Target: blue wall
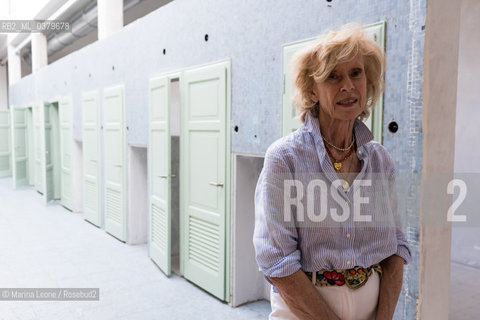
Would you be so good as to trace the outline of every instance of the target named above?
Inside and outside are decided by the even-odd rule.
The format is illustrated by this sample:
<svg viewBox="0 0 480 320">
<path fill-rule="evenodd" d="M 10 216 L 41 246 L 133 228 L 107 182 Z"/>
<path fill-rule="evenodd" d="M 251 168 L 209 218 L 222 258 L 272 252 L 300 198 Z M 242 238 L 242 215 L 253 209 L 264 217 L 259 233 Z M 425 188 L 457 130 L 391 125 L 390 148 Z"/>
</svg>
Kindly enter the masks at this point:
<svg viewBox="0 0 480 320">
<path fill-rule="evenodd" d="M 382 20 L 386 21 L 386 47 L 387 59 L 386 88 L 384 100 L 384 144 L 391 153 L 401 174 L 408 175 L 421 172 L 423 52 L 426 1 L 344 0 L 323 1 L 305 0 L 300 1 L 248 0 L 223 1 L 217 0 L 176 0 L 128 26 L 120 32 L 104 40 L 92 44 L 61 59 L 34 75 L 29 75 L 10 88 L 10 104 L 20 106 L 42 101 L 54 100 L 57 96 L 72 95 L 74 104 L 74 136 L 81 141 L 81 93 L 93 89 L 124 83 L 126 95 L 128 142 L 147 145 L 148 135 L 148 117 L 147 100 L 148 79 L 153 76 L 227 58 L 232 59 L 232 152 L 263 154 L 269 145 L 281 135 L 281 44 L 316 36 L 326 30 L 353 21 L 369 24 Z M 414 260 L 406 269 L 403 289 L 395 319 L 414 319 L 418 294 L 417 278 L 418 262 L 418 246 L 419 186 L 412 183 L 405 187 L 407 196 L 399 201 L 407 218 L 406 231 L 413 248 Z M 392 119 L 399 123 L 399 130 L 394 136 L 385 129 Z M 209 35 L 208 43 L 204 39 L 205 34 Z M 239 128 L 238 132 L 233 131 L 234 126 Z M 161 52 L 166 48 L 166 56 Z"/>
</svg>

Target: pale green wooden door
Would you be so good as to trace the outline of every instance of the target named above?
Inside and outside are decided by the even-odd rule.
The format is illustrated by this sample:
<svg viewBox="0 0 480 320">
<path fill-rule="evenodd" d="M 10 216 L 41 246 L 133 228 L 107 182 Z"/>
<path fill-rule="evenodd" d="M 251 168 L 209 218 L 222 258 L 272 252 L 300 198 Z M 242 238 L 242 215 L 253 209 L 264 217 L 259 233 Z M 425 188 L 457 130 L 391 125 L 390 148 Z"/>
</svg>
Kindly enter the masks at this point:
<svg viewBox="0 0 480 320">
<path fill-rule="evenodd" d="M 149 89 L 149 162 L 150 200 L 149 206 L 150 210 L 149 254 L 151 258 L 167 276 L 171 274 L 171 199 L 170 195 L 171 189 L 171 160 L 170 137 L 169 79 L 165 77 L 150 80 Z"/>
<path fill-rule="evenodd" d="M 42 104 L 36 104 L 33 108 L 34 133 L 35 165 L 35 189 L 41 193 L 43 193 L 43 180 L 42 161 L 43 153 L 44 153 L 43 149 L 42 138 L 43 134 L 42 130 L 43 126 L 41 123 L 43 118 L 42 119 L 43 108 Z"/>
<path fill-rule="evenodd" d="M 0 177 L 5 177 L 11 175 L 11 146 L 10 123 L 10 115 L 8 110 L 1 110 L 0 113 Z"/>
<path fill-rule="evenodd" d="M 365 123 L 374 135 L 374 140 L 381 143 L 383 142 L 383 93 L 379 98 L 375 106 L 371 111 L 370 117 L 364 120 Z M 369 25 L 365 27 L 365 34 L 373 40 L 385 51 L 385 22 L 383 21 L 373 24 Z"/>
<path fill-rule="evenodd" d="M 84 219 L 97 226 L 101 226 L 101 211 L 100 160 L 100 151 L 99 126 L 100 120 L 98 91 L 93 91 L 82 94 L 82 109 L 83 161 L 83 169 L 84 167 L 83 179 L 84 215 Z"/>
<path fill-rule="evenodd" d="M 283 79 L 282 102 L 282 135 L 284 136 L 289 134 L 300 127 L 301 123 L 297 114 L 297 110 L 293 103 L 294 86 L 293 85 L 294 80 L 290 70 L 290 65 L 293 55 L 299 50 L 315 42 L 315 38 L 287 44 L 282 47 L 282 61 Z"/>
<path fill-rule="evenodd" d="M 294 85 L 294 80 L 290 70 L 290 66 L 291 60 L 294 54 L 301 49 L 315 43 L 316 39 L 312 38 L 283 45 L 282 50 L 283 89 L 282 94 L 282 135 L 285 136 L 299 128 L 301 125 L 296 108 L 293 103 Z M 371 111 L 370 118 L 363 120 L 374 135 L 374 140 L 381 143 L 383 134 L 382 128 L 383 116 L 383 96 L 381 96 L 376 105 Z M 376 42 L 383 50 L 385 46 L 385 23 L 384 21 L 365 26 L 365 34 Z"/>
<path fill-rule="evenodd" d="M 35 142 L 34 131 L 33 112 L 33 108 L 29 106 L 26 110 L 27 122 L 27 137 L 28 171 L 28 175 L 29 185 L 35 185 Z"/>
<path fill-rule="evenodd" d="M 43 147 L 44 153 L 42 161 L 42 169 L 44 173 L 44 182 L 43 187 L 44 193 L 44 198 L 45 204 L 54 199 L 55 195 L 54 163 L 53 140 L 53 128 L 51 114 L 51 109 L 53 106 L 49 103 L 44 103 L 44 110 L 42 114 L 43 118 L 43 125 L 42 129 L 43 133 L 42 137 L 43 139 Z"/>
<path fill-rule="evenodd" d="M 72 112 L 72 104 L 70 98 L 64 98 L 59 100 L 60 135 L 60 146 L 61 188 L 61 201 L 62 205 L 71 210 L 73 210 L 73 171 L 72 173 L 73 160 L 72 151 L 73 153 Z"/>
<path fill-rule="evenodd" d="M 27 144 L 26 127 L 26 113 L 24 109 L 11 108 L 12 134 L 12 173 L 13 187 L 16 188 L 20 186 L 28 184 L 27 154 L 26 151 Z"/>
<path fill-rule="evenodd" d="M 126 241 L 126 171 L 126 165 L 125 146 L 126 142 L 125 131 L 124 108 L 124 90 L 122 86 L 105 89 L 103 93 L 104 139 L 104 155 L 105 193 L 105 230 L 112 235 L 122 241 Z"/>
<path fill-rule="evenodd" d="M 182 112 L 181 156 L 181 197 L 182 215 L 181 224 L 182 242 L 181 259 L 184 276 L 188 279 L 222 300 L 226 299 L 226 281 L 225 277 L 226 267 L 225 251 L 226 243 L 226 171 L 227 146 L 226 135 L 227 89 L 226 77 L 227 71 L 226 63 L 185 71 L 182 88 L 184 100 Z"/>
</svg>

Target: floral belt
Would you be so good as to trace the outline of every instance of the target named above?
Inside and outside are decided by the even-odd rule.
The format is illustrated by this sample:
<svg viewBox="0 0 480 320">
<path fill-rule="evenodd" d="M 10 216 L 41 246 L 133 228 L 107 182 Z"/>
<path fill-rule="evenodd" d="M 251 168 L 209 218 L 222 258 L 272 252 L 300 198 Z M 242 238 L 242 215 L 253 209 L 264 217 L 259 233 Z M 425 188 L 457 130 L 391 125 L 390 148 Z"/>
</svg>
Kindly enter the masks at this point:
<svg viewBox="0 0 480 320">
<path fill-rule="evenodd" d="M 357 289 L 363 286 L 371 275 L 373 271 L 377 271 L 381 277 L 383 271 L 381 266 L 379 264 L 375 264 L 367 268 L 359 267 L 355 267 L 351 269 L 339 270 L 322 270 L 315 273 L 309 272 L 304 272 L 311 281 L 313 281 L 311 276 L 316 274 L 316 279 L 314 284 L 318 286 L 341 286 L 345 285 L 352 289 Z"/>
</svg>

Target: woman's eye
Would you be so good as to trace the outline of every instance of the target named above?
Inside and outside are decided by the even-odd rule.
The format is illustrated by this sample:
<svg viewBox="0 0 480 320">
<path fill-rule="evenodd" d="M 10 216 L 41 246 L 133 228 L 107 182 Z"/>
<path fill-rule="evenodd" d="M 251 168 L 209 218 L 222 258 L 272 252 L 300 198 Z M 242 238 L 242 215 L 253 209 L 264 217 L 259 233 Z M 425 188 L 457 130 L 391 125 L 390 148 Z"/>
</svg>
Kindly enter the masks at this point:
<svg viewBox="0 0 480 320">
<path fill-rule="evenodd" d="M 328 77 L 328 79 L 336 79 L 339 77 L 335 74 L 330 74 Z"/>
<path fill-rule="evenodd" d="M 352 72 L 352 76 L 355 77 L 357 77 L 361 75 L 362 74 L 362 70 L 356 70 Z"/>
</svg>

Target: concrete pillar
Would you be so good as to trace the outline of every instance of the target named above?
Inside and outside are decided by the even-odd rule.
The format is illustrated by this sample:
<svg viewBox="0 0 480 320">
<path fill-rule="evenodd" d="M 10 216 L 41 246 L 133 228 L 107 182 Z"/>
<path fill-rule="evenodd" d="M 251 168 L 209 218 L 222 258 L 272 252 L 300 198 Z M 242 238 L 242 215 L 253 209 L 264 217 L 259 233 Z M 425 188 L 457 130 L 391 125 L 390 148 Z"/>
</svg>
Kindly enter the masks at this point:
<svg viewBox="0 0 480 320">
<path fill-rule="evenodd" d="M 98 39 L 101 40 L 115 33 L 123 28 L 123 0 L 97 0 L 98 16 Z"/>
<path fill-rule="evenodd" d="M 48 64 L 48 60 L 47 41 L 46 35 L 42 33 L 32 33 L 31 37 L 32 41 L 31 40 L 32 54 L 32 73 L 35 73 Z"/>
<path fill-rule="evenodd" d="M 9 44 L 8 49 L 8 81 L 9 85 L 12 85 L 17 82 L 21 79 L 21 61 L 20 54 L 15 52 L 15 47 Z"/>
<path fill-rule="evenodd" d="M 8 83 L 7 79 L 8 73 L 6 65 L 0 65 L 0 110 L 4 110 L 8 108 Z"/>
<path fill-rule="evenodd" d="M 458 2 L 447 0 L 427 0 L 427 7 L 424 55 L 423 114 L 423 147 L 421 197 L 419 261 L 419 272 L 418 277 L 419 295 L 417 319 L 449 319 L 449 310 L 451 225 L 447 220 L 447 212 L 452 203 L 452 197 L 447 196 L 447 182 L 453 180 L 454 166 L 455 134 L 459 37 L 461 7 Z"/>
</svg>

